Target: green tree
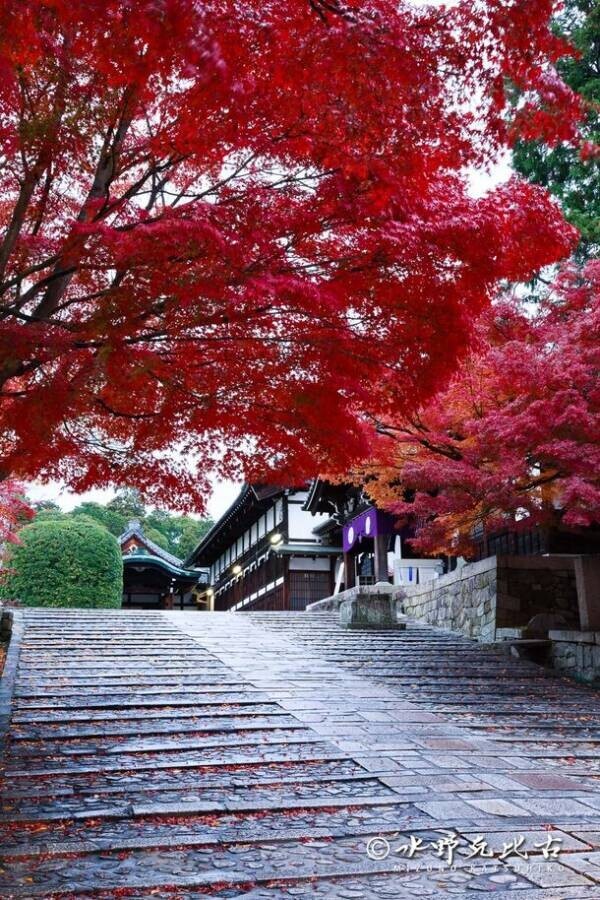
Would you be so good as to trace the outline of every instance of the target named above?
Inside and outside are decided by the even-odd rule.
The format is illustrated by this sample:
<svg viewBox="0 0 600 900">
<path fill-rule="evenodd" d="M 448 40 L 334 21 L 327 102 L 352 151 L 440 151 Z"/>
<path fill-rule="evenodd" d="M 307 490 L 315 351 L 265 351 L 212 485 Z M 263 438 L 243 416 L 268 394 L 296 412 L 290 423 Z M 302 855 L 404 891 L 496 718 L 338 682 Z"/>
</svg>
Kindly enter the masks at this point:
<svg viewBox="0 0 600 900">
<path fill-rule="evenodd" d="M 160 534 L 165 542 L 164 549 L 174 553 L 177 553 L 173 548 L 177 541 L 179 530 L 175 527 L 175 523 L 178 517 L 164 510 L 156 509 L 148 512 L 145 516 L 143 521 L 144 533 L 153 539 L 152 534 Z M 162 542 L 156 541 L 161 546 L 163 546 Z"/>
<path fill-rule="evenodd" d="M 146 510 L 139 491 L 134 488 L 125 488 L 118 491 L 114 497 L 106 504 L 106 508 L 123 516 L 126 522 L 135 519 L 142 520 L 146 514 Z"/>
<path fill-rule="evenodd" d="M 32 508 L 38 512 L 43 511 L 57 512 L 61 512 L 60 506 L 53 500 L 48 499 L 44 500 L 38 501 L 32 504 Z"/>
<path fill-rule="evenodd" d="M 97 502 L 90 501 L 86 501 L 74 508 L 71 514 L 72 517 L 76 518 L 80 516 L 85 516 L 93 519 L 106 528 L 114 536 L 119 537 L 126 529 L 129 519 L 125 514 L 116 509 L 112 508 L 108 505 L 103 505 Z"/>
<path fill-rule="evenodd" d="M 162 533 L 167 542 L 166 546 L 156 540 L 158 543 L 170 552 L 183 559 L 187 556 L 212 524 L 212 520 L 198 520 L 185 516 L 175 515 L 163 510 L 153 510 L 147 514 L 143 522 L 145 534 L 153 539 L 152 535 L 156 532 Z"/>
<path fill-rule="evenodd" d="M 19 536 L 21 543 L 10 548 L 6 562 L 7 574 L 0 586 L 0 597 L 16 600 L 27 606 L 87 608 L 120 607 L 122 598 L 123 570 L 120 548 L 115 538 L 103 526 L 88 518 L 65 516 L 61 518 L 35 520 L 20 530 Z"/>
<path fill-rule="evenodd" d="M 66 518 L 68 515 L 63 512 L 57 504 L 50 504 L 39 507 L 34 505 L 35 515 L 35 521 L 39 521 L 58 520 Z M 23 521 L 23 525 L 28 524 L 27 522 Z"/>
<path fill-rule="evenodd" d="M 514 164 L 517 170 L 527 178 L 548 188 L 561 202 L 566 218 L 581 231 L 578 255 L 581 259 L 600 254 L 600 159 L 597 155 L 583 160 L 578 149 L 562 144 L 551 150 L 539 142 L 518 142 L 514 152 Z M 567 0 L 555 23 L 556 30 L 573 44 L 580 53 L 579 57 L 565 57 L 557 63 L 557 69 L 568 85 L 592 104 L 582 131 L 584 136 L 589 142 L 600 143 L 600 0 Z"/>
<path fill-rule="evenodd" d="M 209 530 L 213 524 L 212 520 L 208 519 L 202 520 L 196 520 L 186 517 L 181 517 L 182 522 L 180 538 L 179 539 L 177 553 L 181 558 L 185 560 L 195 547 Z"/>
<path fill-rule="evenodd" d="M 170 542 L 167 536 L 162 532 L 157 529 L 147 525 L 147 519 L 142 524 L 143 528 L 143 532 L 146 537 L 163 549 L 169 552 L 172 552 Z"/>
</svg>

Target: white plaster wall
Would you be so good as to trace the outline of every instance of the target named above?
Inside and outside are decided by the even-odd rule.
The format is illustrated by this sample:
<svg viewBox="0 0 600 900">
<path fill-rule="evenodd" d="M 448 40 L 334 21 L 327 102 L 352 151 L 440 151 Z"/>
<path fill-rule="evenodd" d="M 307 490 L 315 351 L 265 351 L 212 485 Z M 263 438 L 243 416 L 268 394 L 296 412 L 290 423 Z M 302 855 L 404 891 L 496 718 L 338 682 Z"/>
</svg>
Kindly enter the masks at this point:
<svg viewBox="0 0 600 900">
<path fill-rule="evenodd" d="M 288 498 L 288 536 L 289 540 L 306 541 L 315 542 L 317 539 L 312 530 L 328 518 L 327 514 L 318 514 L 313 516 L 311 513 L 302 509 L 302 505 L 306 498 L 306 492 L 301 493 L 295 493 Z"/>
<path fill-rule="evenodd" d="M 289 561 L 289 567 L 290 571 L 330 571 L 330 563 L 329 558 L 320 558 L 314 559 L 307 557 L 291 557 Z"/>
</svg>

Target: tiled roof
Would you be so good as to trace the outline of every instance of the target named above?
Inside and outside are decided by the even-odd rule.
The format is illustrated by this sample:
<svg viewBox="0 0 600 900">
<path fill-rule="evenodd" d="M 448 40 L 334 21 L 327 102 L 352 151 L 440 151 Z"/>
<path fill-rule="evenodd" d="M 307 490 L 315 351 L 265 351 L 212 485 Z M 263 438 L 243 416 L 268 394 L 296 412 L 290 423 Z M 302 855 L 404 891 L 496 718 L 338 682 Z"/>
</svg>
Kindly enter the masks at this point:
<svg viewBox="0 0 600 900">
<path fill-rule="evenodd" d="M 146 536 L 140 523 L 138 522 L 130 522 L 126 531 L 121 534 L 118 540 L 122 547 L 126 542 L 132 538 L 137 538 L 148 550 L 153 555 L 157 556 L 169 564 L 178 568 L 184 568 L 182 559 L 172 554 L 165 550 Z"/>
</svg>

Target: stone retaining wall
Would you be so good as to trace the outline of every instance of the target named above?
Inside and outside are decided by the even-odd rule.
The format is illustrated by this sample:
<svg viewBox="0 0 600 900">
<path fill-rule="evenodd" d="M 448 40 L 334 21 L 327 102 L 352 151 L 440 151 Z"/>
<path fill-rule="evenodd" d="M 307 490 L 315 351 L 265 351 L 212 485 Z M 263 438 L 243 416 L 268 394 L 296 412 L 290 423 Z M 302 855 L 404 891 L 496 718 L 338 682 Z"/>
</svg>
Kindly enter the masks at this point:
<svg viewBox="0 0 600 900">
<path fill-rule="evenodd" d="M 579 622 L 573 558 L 565 556 L 535 557 L 499 556 L 468 564 L 432 582 L 403 588 L 405 595 L 403 606 L 406 613 L 434 625 L 456 631 L 485 643 L 495 641 L 497 628 L 522 628 L 537 614 L 554 612 L 563 616 L 567 627 L 577 629 Z"/>
<path fill-rule="evenodd" d="M 431 582 L 403 587 L 404 598 L 402 602 L 405 613 L 434 625 L 459 632 L 482 642 L 491 642 L 495 641 L 497 584 L 497 565 L 496 556 L 462 567 Z"/>
<path fill-rule="evenodd" d="M 553 667 L 567 675 L 583 682 L 600 686 L 600 632 L 587 632 L 564 630 L 550 630 L 549 637 L 552 642 L 550 650 L 550 654 Z"/>
<path fill-rule="evenodd" d="M 534 616 L 543 613 L 557 613 L 564 619 L 566 629 L 579 629 L 579 618 L 575 577 L 574 557 L 556 555 L 535 557 L 499 556 L 468 564 L 433 581 L 399 587 L 383 584 L 360 588 L 361 592 L 394 592 L 405 613 L 439 627 L 458 632 L 484 643 L 494 642 L 497 638 L 496 629 L 517 629 L 525 627 Z M 313 604 L 308 608 L 312 611 L 336 611 L 343 600 L 355 596 L 359 589 L 353 588 Z"/>
</svg>

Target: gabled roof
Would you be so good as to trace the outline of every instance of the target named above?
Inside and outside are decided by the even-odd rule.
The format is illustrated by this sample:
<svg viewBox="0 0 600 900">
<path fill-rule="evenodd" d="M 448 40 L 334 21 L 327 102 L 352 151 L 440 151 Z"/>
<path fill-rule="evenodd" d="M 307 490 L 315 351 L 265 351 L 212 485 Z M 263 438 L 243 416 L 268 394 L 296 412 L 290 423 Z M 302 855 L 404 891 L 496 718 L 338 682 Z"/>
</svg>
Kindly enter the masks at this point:
<svg viewBox="0 0 600 900">
<path fill-rule="evenodd" d="M 286 488 L 276 486 L 244 484 L 235 500 L 221 517 L 203 537 L 200 542 L 184 561 L 184 566 L 197 565 L 209 565 L 221 554 L 221 543 L 226 540 L 226 535 L 237 527 L 241 517 L 247 514 L 254 509 L 259 512 L 268 507 L 273 498 L 282 494 Z M 242 531 L 248 526 L 244 525 Z"/>
<path fill-rule="evenodd" d="M 129 522 L 126 531 L 122 533 L 118 539 L 121 547 L 131 538 L 135 538 L 147 549 L 149 554 L 158 557 L 170 565 L 180 569 L 184 568 L 183 560 L 165 550 L 146 536 L 143 531 L 141 523 L 137 520 L 133 520 Z"/>
<path fill-rule="evenodd" d="M 192 570 L 183 568 L 181 565 L 177 566 L 170 563 L 163 558 L 159 557 L 155 554 L 143 553 L 126 554 L 123 558 L 123 562 L 126 569 L 140 567 L 144 569 L 148 567 L 161 570 L 179 580 L 191 583 L 206 583 L 206 573 L 196 569 Z"/>
</svg>

